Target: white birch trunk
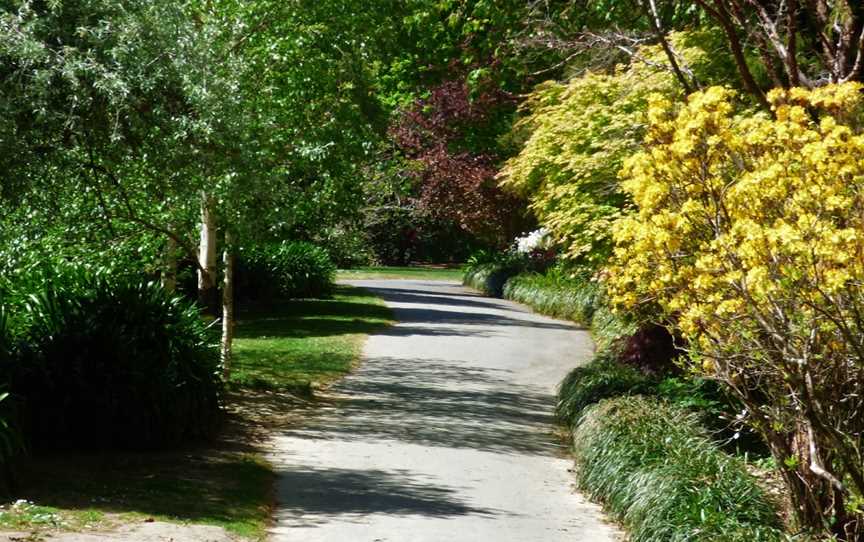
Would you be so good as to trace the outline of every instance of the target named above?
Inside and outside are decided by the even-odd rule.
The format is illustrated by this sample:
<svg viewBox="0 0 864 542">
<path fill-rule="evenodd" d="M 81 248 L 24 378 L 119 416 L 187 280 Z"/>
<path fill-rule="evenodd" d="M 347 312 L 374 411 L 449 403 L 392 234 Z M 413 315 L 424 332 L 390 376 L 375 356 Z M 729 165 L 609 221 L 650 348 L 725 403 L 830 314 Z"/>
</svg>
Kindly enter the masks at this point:
<svg viewBox="0 0 864 542">
<path fill-rule="evenodd" d="M 222 324 L 221 357 L 224 375 L 226 380 L 230 373 L 233 340 L 234 336 L 235 318 L 234 291 L 235 259 L 231 235 L 226 229 L 223 253 L 223 266 L 224 280 L 222 294 Z"/>
<path fill-rule="evenodd" d="M 214 312 L 218 305 L 216 294 L 216 263 L 217 259 L 216 246 L 216 222 L 214 214 L 215 203 L 212 196 L 202 192 L 199 255 L 198 286 L 198 293 L 199 301 L 206 311 Z"/>
</svg>

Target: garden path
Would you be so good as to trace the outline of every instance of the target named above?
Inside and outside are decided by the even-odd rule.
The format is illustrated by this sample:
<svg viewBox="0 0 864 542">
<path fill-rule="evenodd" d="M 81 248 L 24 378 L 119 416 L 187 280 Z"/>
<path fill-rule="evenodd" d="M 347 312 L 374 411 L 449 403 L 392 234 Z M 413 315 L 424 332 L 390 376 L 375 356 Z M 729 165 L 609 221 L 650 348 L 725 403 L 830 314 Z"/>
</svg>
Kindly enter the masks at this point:
<svg viewBox="0 0 864 542">
<path fill-rule="evenodd" d="M 382 297 L 395 312 L 397 324 L 369 338 L 365 348 L 363 365 L 328 392 L 323 403 L 310 410 L 304 423 L 282 431 L 274 438 L 271 459 L 279 475 L 276 520 L 271 532 L 273 540 L 316 542 L 478 542 L 608 542 L 616 539 L 618 532 L 603 519 L 600 509 L 575 492 L 565 448 L 556 434 L 552 416 L 555 387 L 573 365 L 587 361 L 594 350 L 588 333 L 563 322 L 536 315 L 516 303 L 482 297 L 454 283 L 400 280 L 352 281 Z"/>
</svg>

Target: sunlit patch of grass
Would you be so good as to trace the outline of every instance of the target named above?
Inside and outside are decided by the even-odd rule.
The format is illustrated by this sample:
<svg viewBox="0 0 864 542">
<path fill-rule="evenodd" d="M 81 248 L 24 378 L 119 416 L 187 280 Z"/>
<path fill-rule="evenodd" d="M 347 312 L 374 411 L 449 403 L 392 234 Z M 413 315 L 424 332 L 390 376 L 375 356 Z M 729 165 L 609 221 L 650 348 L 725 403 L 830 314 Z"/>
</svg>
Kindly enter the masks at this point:
<svg viewBox="0 0 864 542">
<path fill-rule="evenodd" d="M 28 500 L 20 499 L 15 502 L 0 506 L 0 529 L 9 530 L 16 530 L 42 528 L 47 530 L 72 529 L 103 524 L 106 520 L 105 514 L 97 510 L 63 510 L 50 506 L 42 506 Z"/>
<path fill-rule="evenodd" d="M 463 273 L 461 267 L 410 266 L 412 267 L 362 267 L 350 269 L 342 269 L 337 272 L 337 280 L 363 280 L 386 279 L 404 279 L 450 281 L 461 282 Z"/>
<path fill-rule="evenodd" d="M 392 321 L 392 312 L 377 298 L 360 289 L 340 285 L 332 298 L 286 301 L 267 306 L 260 306 L 241 312 L 230 379 L 232 386 L 265 389 L 287 389 L 300 392 L 310 392 L 312 387 L 324 386 L 350 371 L 359 358 L 366 335 L 379 330 Z"/>
</svg>

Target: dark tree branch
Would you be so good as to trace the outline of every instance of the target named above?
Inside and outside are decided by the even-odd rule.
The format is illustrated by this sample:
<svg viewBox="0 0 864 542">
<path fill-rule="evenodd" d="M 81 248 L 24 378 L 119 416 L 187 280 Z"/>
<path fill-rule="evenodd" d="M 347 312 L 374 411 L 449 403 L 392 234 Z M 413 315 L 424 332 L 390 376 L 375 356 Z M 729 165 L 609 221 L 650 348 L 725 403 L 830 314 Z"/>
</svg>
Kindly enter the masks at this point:
<svg viewBox="0 0 864 542">
<path fill-rule="evenodd" d="M 685 92 L 689 94 L 693 92 L 693 86 L 683 72 L 679 65 L 675 54 L 668 40 L 656 8 L 655 0 L 643 0 L 642 4 L 648 18 L 663 50 L 666 55 L 672 70 Z"/>
<path fill-rule="evenodd" d="M 715 7 L 709 4 L 709 0 L 693 0 L 720 24 L 727 36 L 727 40 L 737 68 L 747 91 L 754 96 L 762 108 L 770 111 L 770 106 L 764 93 L 755 80 L 747 63 L 738 33 L 726 7 L 721 0 L 714 0 Z"/>
</svg>

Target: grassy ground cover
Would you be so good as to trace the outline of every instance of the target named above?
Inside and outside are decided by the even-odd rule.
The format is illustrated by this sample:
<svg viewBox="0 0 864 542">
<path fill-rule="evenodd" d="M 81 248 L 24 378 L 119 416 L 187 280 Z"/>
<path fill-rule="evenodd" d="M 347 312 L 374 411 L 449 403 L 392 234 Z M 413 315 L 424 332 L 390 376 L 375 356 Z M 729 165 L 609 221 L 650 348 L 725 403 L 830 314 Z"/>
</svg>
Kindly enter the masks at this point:
<svg viewBox="0 0 864 542">
<path fill-rule="evenodd" d="M 579 279 L 571 279 L 563 273 L 550 273 L 545 274 L 533 273 L 525 273 L 510 278 L 503 287 L 503 297 L 529 305 L 537 312 L 557 318 L 567 319 L 586 326 L 590 325 L 596 309 L 599 286 L 583 277 Z"/>
<path fill-rule="evenodd" d="M 605 400 L 587 409 L 573 428 L 573 448 L 578 466 L 576 473 L 580 487 L 626 525 L 632 542 L 682 542 L 694 540 L 724 542 L 778 542 L 784 538 L 777 515 L 765 494 L 740 460 L 719 450 L 695 413 L 660 400 L 641 396 L 624 396 Z"/>
<path fill-rule="evenodd" d="M 455 281 L 461 282 L 463 274 L 461 267 L 437 266 L 411 266 L 409 267 L 361 267 L 349 269 L 342 269 L 337 272 L 337 280 L 399 279 Z"/>
<path fill-rule="evenodd" d="M 464 285 L 479 291 L 487 295 L 494 297 L 501 297 L 506 283 L 519 272 L 518 270 L 505 265 L 494 263 L 486 263 L 472 266 L 464 272 L 462 281 Z"/>
<path fill-rule="evenodd" d="M 60 530 L 100 530 L 124 523 L 157 520 L 217 525 L 236 535 L 252 540 L 263 540 L 271 517 L 274 474 L 260 452 L 270 429 L 291 422 L 299 406 L 309 407 L 308 401 L 294 393 L 327 385 L 348 372 L 358 359 L 366 335 L 388 324 L 392 313 L 378 299 L 357 288 L 339 286 L 331 299 L 288 301 L 250 308 L 241 313 L 233 371 L 229 384 L 227 423 L 215 441 L 202 442 L 172 452 L 130 453 L 67 453 L 32 457 L 17 467 L 19 488 L 0 510 L 0 529 L 42 533 Z"/>
<path fill-rule="evenodd" d="M 237 535 L 256 540 L 262 539 L 270 516 L 273 475 L 271 468 L 255 450 L 239 451 L 221 441 L 215 444 L 199 445 L 180 452 L 79 454 L 69 453 L 36 457 L 21 467 L 22 490 L 19 502 L 7 504 L 0 514 L 0 528 L 27 531 L 81 530 L 108 529 L 118 524 L 152 520 L 199 523 L 220 526 Z"/>
<path fill-rule="evenodd" d="M 231 386 L 273 390 L 288 389 L 307 391 L 313 386 L 325 385 L 347 373 L 359 357 L 365 337 L 386 325 L 392 319 L 392 313 L 380 300 L 360 289 L 340 285 L 331 299 L 295 300 L 274 305 L 260 305 L 241 312 L 235 345 L 235 354 L 230 381 Z"/>
</svg>

